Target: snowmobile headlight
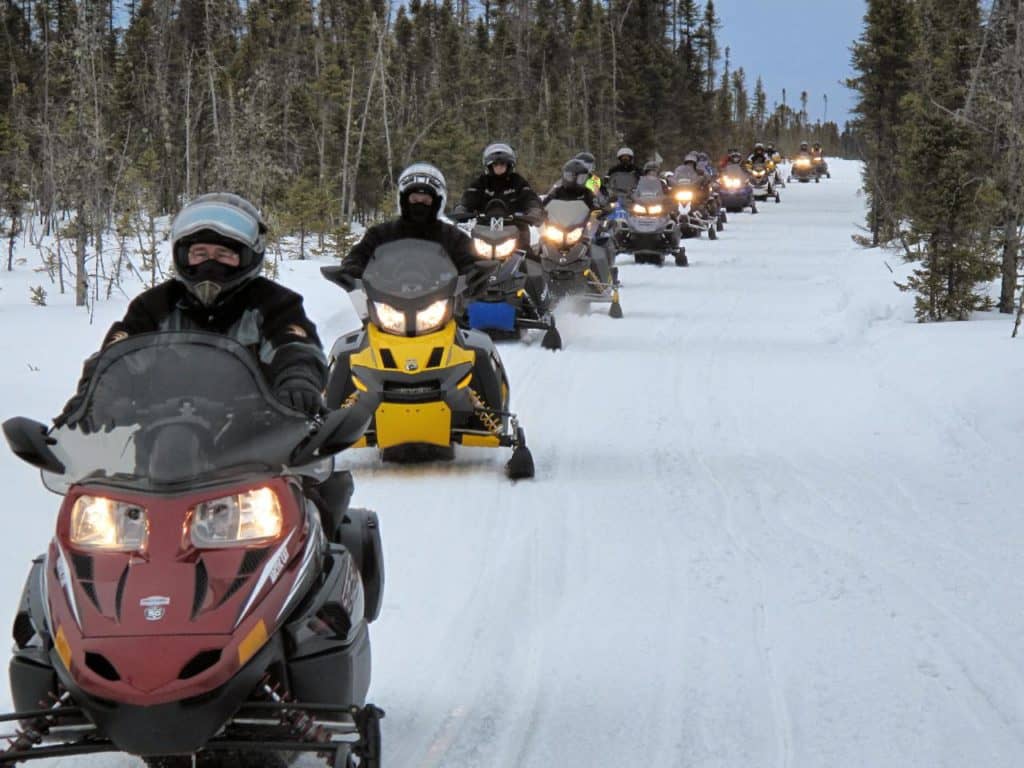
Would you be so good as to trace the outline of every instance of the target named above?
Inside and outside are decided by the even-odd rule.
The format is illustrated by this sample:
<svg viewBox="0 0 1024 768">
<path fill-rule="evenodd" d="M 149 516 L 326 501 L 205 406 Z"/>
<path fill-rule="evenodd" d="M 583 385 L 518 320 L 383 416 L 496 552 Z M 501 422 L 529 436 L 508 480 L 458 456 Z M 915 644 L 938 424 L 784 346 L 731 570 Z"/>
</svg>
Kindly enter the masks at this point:
<svg viewBox="0 0 1024 768">
<path fill-rule="evenodd" d="M 76 499 L 71 512 L 70 529 L 70 541 L 75 547 L 113 552 L 132 552 L 145 550 L 148 540 L 149 525 L 146 510 L 136 505 L 103 497 L 84 495 Z"/>
<path fill-rule="evenodd" d="M 728 176 L 724 178 L 724 184 L 727 189 L 737 189 L 740 187 L 741 183 L 739 179 L 735 177 Z"/>
<path fill-rule="evenodd" d="M 492 247 L 490 243 L 480 238 L 473 238 L 473 244 L 475 252 L 481 257 L 489 259 L 492 258 Z"/>
<path fill-rule="evenodd" d="M 564 234 L 560 228 L 552 224 L 545 224 L 542 230 L 542 238 L 554 244 L 561 245 L 564 241 Z"/>
<path fill-rule="evenodd" d="M 693 198 L 693 194 L 692 190 L 680 190 L 675 193 L 675 198 L 678 202 L 687 203 L 692 202 Z"/>
<path fill-rule="evenodd" d="M 450 302 L 448 299 L 443 299 L 434 302 L 416 313 L 416 331 L 418 334 L 431 332 L 436 330 L 442 326 L 447 321 Z"/>
<path fill-rule="evenodd" d="M 396 309 L 390 305 L 382 302 L 374 302 L 374 307 L 379 326 L 385 331 L 397 335 L 404 335 L 406 332 L 406 318 L 404 313 Z"/>
<path fill-rule="evenodd" d="M 502 260 L 506 259 L 515 252 L 518 244 L 518 238 L 511 238 L 494 246 L 494 258 Z"/>
<path fill-rule="evenodd" d="M 238 494 L 202 502 L 192 510 L 190 532 L 192 544 L 198 548 L 213 548 L 273 540 L 280 536 L 283 526 L 283 515 L 277 494 L 270 488 L 263 487 Z"/>
<path fill-rule="evenodd" d="M 806 168 L 810 165 L 810 161 L 806 158 L 801 158 L 795 161 L 796 167 Z"/>
<path fill-rule="evenodd" d="M 566 243 L 571 246 L 576 244 L 582 238 L 584 231 L 584 227 L 579 227 L 569 231 L 566 235 L 565 238 Z"/>
<path fill-rule="evenodd" d="M 635 214 L 643 215 L 647 215 L 647 209 L 645 206 L 638 204 L 634 204 L 632 209 Z"/>
<path fill-rule="evenodd" d="M 647 215 L 660 215 L 663 210 L 663 205 L 659 204 L 647 206 Z"/>
</svg>

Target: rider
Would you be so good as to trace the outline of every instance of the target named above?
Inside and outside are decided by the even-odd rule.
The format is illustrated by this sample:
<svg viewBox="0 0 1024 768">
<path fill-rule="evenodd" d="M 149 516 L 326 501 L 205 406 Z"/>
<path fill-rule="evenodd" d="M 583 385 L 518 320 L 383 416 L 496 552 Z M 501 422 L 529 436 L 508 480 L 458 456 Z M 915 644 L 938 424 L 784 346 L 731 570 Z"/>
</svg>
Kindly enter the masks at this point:
<svg viewBox="0 0 1024 768">
<path fill-rule="evenodd" d="M 552 186 L 546 196 L 546 200 L 582 200 L 593 210 L 601 210 L 604 206 L 604 202 L 597 197 L 587 184 L 590 177 L 590 172 L 585 163 L 577 158 L 573 158 L 563 166 L 561 179 Z"/>
<path fill-rule="evenodd" d="M 457 219 L 468 219 L 483 214 L 492 200 L 501 199 L 510 213 L 519 214 L 527 224 L 538 226 L 543 222 L 543 211 L 540 199 L 523 176 L 515 172 L 517 157 L 513 148 L 506 143 L 492 143 L 484 149 L 482 158 L 484 171 L 464 192 L 452 215 Z M 520 227 L 520 244 L 525 251 L 530 252 L 530 235 L 528 227 Z"/>
<path fill-rule="evenodd" d="M 138 333 L 174 330 L 196 330 L 225 334 L 248 347 L 258 358 L 272 391 L 285 405 L 313 416 L 319 412 L 327 365 L 315 327 L 303 310 L 302 296 L 260 275 L 264 257 L 267 227 L 256 207 L 242 197 L 228 193 L 203 194 L 182 209 L 172 224 L 171 235 L 175 276 L 139 295 L 130 304 L 124 317 L 110 327 L 103 341 L 102 348 Z M 87 361 L 78 390 L 57 420 L 64 424 L 82 401 L 97 358 L 96 354 Z"/>
<path fill-rule="evenodd" d="M 447 185 L 443 174 L 436 166 L 421 161 L 408 167 L 400 174 L 397 193 L 400 213 L 400 218 L 369 227 L 361 239 L 344 258 L 340 267 L 324 267 L 324 275 L 348 288 L 362 275 L 377 248 L 389 242 L 409 238 L 428 240 L 441 244 L 460 273 L 465 274 L 475 271 L 477 263 L 470 238 L 458 228 L 438 218 L 444 209 L 447 196 Z"/>
<path fill-rule="evenodd" d="M 586 185 L 597 198 L 603 200 L 607 200 L 608 194 L 603 181 L 599 175 L 595 172 L 596 162 L 595 156 L 591 153 L 586 151 L 578 152 L 574 158 L 583 162 L 587 166 L 588 177 Z"/>
<path fill-rule="evenodd" d="M 765 145 L 759 141 L 754 144 L 753 150 L 747 159 L 747 163 L 751 166 L 756 163 L 761 163 L 766 165 L 770 159 L 770 155 L 768 154 Z"/>
<path fill-rule="evenodd" d="M 608 172 L 609 177 L 617 173 L 631 173 L 634 177 L 634 183 L 639 180 L 641 175 L 640 171 L 635 164 L 635 156 L 632 150 L 628 147 L 622 147 L 617 151 L 616 156 L 618 162 Z"/>
</svg>

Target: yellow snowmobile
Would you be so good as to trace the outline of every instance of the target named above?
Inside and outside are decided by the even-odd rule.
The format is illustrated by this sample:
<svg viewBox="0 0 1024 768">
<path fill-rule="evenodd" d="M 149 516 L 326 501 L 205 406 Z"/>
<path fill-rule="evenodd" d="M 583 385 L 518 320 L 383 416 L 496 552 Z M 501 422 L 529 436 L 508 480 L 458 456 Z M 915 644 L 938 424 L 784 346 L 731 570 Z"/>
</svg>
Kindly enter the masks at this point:
<svg viewBox="0 0 1024 768">
<path fill-rule="evenodd" d="M 377 446 L 386 462 L 454 458 L 454 445 L 514 449 L 505 471 L 512 480 L 534 476 L 534 463 L 516 415 L 510 412 L 508 378 L 493 341 L 484 332 L 458 328 L 455 319 L 465 283 L 439 243 L 405 238 L 377 248 L 360 281 L 352 281 L 336 267 L 322 267 L 323 276 L 349 290 L 364 290 L 370 320 L 363 330 L 338 338 L 331 352 L 326 404 L 331 409 L 368 401 L 374 409 L 374 419 L 362 440 L 353 448 Z"/>
</svg>

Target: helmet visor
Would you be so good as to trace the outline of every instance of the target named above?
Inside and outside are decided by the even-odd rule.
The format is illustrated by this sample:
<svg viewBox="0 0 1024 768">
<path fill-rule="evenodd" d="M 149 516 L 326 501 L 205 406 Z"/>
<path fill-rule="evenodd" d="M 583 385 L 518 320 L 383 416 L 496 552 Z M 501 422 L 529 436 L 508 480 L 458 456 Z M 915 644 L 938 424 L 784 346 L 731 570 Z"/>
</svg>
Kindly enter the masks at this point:
<svg viewBox="0 0 1024 768">
<path fill-rule="evenodd" d="M 441 181 L 431 174 L 414 172 L 400 178 L 399 183 L 399 188 L 402 193 L 418 189 L 422 189 L 425 191 L 429 191 L 436 197 L 442 197 L 445 193 L 445 189 Z"/>
<path fill-rule="evenodd" d="M 172 229 L 172 237 L 176 241 L 202 230 L 210 229 L 224 237 L 251 248 L 257 248 L 260 236 L 260 226 L 258 220 L 239 208 L 225 204 L 211 201 L 185 207 L 176 217 Z"/>
</svg>

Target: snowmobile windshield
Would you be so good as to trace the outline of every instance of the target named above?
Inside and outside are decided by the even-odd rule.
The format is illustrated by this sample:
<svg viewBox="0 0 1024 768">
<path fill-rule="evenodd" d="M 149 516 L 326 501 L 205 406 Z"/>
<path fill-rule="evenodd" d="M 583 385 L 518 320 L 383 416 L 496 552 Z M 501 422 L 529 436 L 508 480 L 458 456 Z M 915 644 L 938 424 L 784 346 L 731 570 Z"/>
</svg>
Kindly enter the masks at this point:
<svg viewBox="0 0 1024 768">
<path fill-rule="evenodd" d="M 614 195 L 629 195 L 635 187 L 637 182 L 636 175 L 631 172 L 619 171 L 611 174 L 608 181 L 608 185 L 610 192 Z"/>
<path fill-rule="evenodd" d="M 675 171 L 675 183 L 678 184 L 682 182 L 691 182 L 699 180 L 701 174 L 692 166 L 684 164 L 685 165 L 678 166 Z"/>
<path fill-rule="evenodd" d="M 636 199 L 650 200 L 664 198 L 664 187 L 658 179 L 642 178 L 639 182 L 633 197 Z"/>
<path fill-rule="evenodd" d="M 369 300 L 387 303 L 398 308 L 426 306 L 438 300 L 448 299 L 455 295 L 459 276 L 455 266 L 441 245 L 432 241 L 407 238 L 387 243 L 377 248 L 362 277 L 364 288 Z"/>
<path fill-rule="evenodd" d="M 241 474 L 282 470 L 296 446 L 311 433 L 305 415 L 284 407 L 270 394 L 256 359 L 247 349 L 228 337 L 216 334 L 189 332 L 144 333 L 112 344 L 101 353 L 81 407 L 69 418 L 71 423 L 54 431 L 52 451 L 67 469 L 62 476 L 43 471 L 44 484 L 51 490 L 63 494 L 73 484 L 92 482 L 149 490 L 216 482 Z"/>
<path fill-rule="evenodd" d="M 578 200 L 553 200 L 548 202 L 546 209 L 548 222 L 565 231 L 580 227 L 589 219 L 590 209 L 585 202 Z"/>
</svg>

